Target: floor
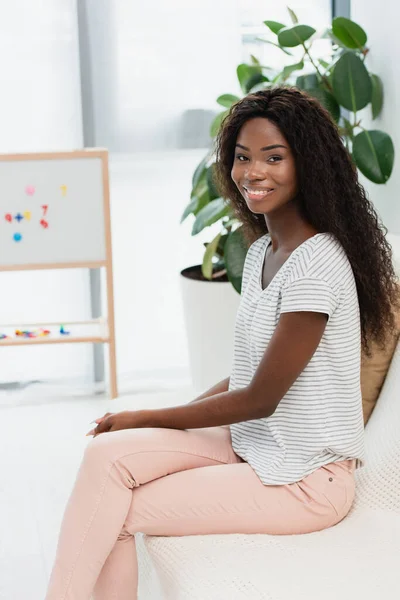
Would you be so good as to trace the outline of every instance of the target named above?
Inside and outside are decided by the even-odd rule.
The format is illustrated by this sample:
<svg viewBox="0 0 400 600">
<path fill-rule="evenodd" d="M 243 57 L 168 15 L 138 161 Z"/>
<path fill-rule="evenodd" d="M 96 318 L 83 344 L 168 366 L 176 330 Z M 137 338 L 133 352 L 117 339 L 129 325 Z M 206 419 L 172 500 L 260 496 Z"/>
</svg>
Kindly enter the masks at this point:
<svg viewBox="0 0 400 600">
<path fill-rule="evenodd" d="M 148 385 L 144 391 L 133 385 L 123 387 L 119 400 L 111 401 L 103 394 L 87 393 L 91 391 L 73 388 L 58 389 L 42 384 L 21 390 L 0 391 L 0 420 L 1 424 L 0 453 L 2 458 L 0 488 L 0 600 L 43 600 L 53 561 L 61 519 L 85 447 L 92 438 L 84 435 L 91 429 L 90 421 L 106 413 L 185 404 L 196 396 L 190 386 L 181 384 L 149 391 Z"/>
</svg>

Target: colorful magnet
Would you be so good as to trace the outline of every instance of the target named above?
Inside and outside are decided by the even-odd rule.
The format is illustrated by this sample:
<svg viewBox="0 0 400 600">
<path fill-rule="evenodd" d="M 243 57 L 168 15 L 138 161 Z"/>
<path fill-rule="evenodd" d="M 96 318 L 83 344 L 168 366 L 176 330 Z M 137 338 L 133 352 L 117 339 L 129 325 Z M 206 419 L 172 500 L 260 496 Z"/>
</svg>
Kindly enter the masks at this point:
<svg viewBox="0 0 400 600">
<path fill-rule="evenodd" d="M 49 335 L 51 333 L 50 330 L 45 330 L 42 328 L 39 329 L 30 331 L 31 330 L 15 330 L 15 334 L 17 337 L 32 338 L 40 337 Z"/>
<path fill-rule="evenodd" d="M 62 185 L 61 187 L 60 185 L 61 192 L 62 190 L 62 195 L 65 196 L 66 196 L 67 191 L 67 187 L 66 185 Z"/>
<path fill-rule="evenodd" d="M 34 337 L 34 333 L 30 331 L 26 330 L 17 330 L 16 329 L 15 334 L 18 337 L 22 337 L 29 338 Z"/>
<path fill-rule="evenodd" d="M 38 336 L 41 337 L 46 336 L 51 334 L 50 330 L 45 330 L 41 328 L 38 333 Z"/>
<path fill-rule="evenodd" d="M 47 221 L 44 219 L 43 218 L 40 222 L 40 224 L 41 224 L 43 228 L 48 228 L 48 226 L 49 226 Z"/>
<path fill-rule="evenodd" d="M 70 333 L 69 331 L 65 331 L 64 328 L 64 327 L 62 324 L 60 327 L 60 334 L 63 335 L 69 335 Z"/>
<path fill-rule="evenodd" d="M 43 216 L 45 216 L 47 212 L 48 208 L 48 205 L 42 205 L 41 207 L 43 210 L 44 211 Z"/>
<path fill-rule="evenodd" d="M 0 340 L 4 339 L 8 339 L 6 338 L 10 337 L 5 334 L 0 333 Z"/>
<path fill-rule="evenodd" d="M 8 212 L 5 216 L 5 219 L 6 221 L 11 223 L 12 222 L 12 218 L 13 218 L 11 214 L 9 213 Z"/>
<path fill-rule="evenodd" d="M 35 187 L 31 185 L 27 185 L 25 189 L 26 194 L 32 196 L 35 192 Z"/>
<path fill-rule="evenodd" d="M 22 237 L 23 236 L 19 233 L 15 233 L 13 237 L 14 241 L 19 242 L 21 241 Z"/>
<path fill-rule="evenodd" d="M 18 221 L 18 224 L 22 219 L 23 221 L 24 216 L 19 213 L 16 215 L 15 215 L 14 219 Z"/>
<path fill-rule="evenodd" d="M 29 221 L 31 218 L 31 211 L 25 211 L 23 214 L 24 218 Z"/>
</svg>

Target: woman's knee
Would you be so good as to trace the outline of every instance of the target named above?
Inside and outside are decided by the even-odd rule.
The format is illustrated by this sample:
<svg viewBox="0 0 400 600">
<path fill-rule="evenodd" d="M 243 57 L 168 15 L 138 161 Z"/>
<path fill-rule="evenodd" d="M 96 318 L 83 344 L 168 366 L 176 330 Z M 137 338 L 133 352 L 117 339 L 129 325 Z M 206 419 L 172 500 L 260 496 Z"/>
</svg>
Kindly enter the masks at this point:
<svg viewBox="0 0 400 600">
<path fill-rule="evenodd" d="M 122 453 L 126 452 L 126 430 L 118 430 L 120 431 L 106 432 L 98 435 L 91 440 L 86 447 L 84 453 L 84 460 L 89 461 L 93 460 L 96 462 L 103 460 L 110 461 L 112 462 L 118 459 L 121 454 Z"/>
<path fill-rule="evenodd" d="M 84 455 L 86 460 L 104 460 L 114 462 L 129 453 L 134 453 L 149 449 L 156 449 L 165 447 L 165 442 L 166 430 L 146 428 L 136 429 L 132 428 L 102 433 L 93 438 L 86 447 Z"/>
</svg>

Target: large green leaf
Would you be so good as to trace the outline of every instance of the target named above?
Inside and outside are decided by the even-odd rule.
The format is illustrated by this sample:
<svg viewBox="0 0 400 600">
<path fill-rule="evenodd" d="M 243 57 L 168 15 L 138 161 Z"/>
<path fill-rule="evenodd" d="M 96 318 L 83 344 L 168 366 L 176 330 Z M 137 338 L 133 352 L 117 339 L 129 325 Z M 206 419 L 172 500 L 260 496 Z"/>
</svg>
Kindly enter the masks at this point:
<svg viewBox="0 0 400 600">
<path fill-rule="evenodd" d="M 338 122 L 340 117 L 340 107 L 337 102 L 333 95 L 323 89 L 319 88 L 314 88 L 307 90 L 307 93 L 316 98 L 324 108 L 326 108 L 336 122 Z"/>
<path fill-rule="evenodd" d="M 202 185 L 197 187 L 197 194 L 193 195 L 191 200 L 185 209 L 181 218 L 181 224 L 185 220 L 188 215 L 192 214 L 196 216 L 210 201 L 210 196 L 206 180 Z"/>
<path fill-rule="evenodd" d="M 344 17 L 335 17 L 332 22 L 332 31 L 336 38 L 340 40 L 347 48 L 357 49 L 362 49 L 365 45 L 367 40 L 367 36 L 364 30 L 356 23 Z"/>
<path fill-rule="evenodd" d="M 211 199 L 210 197 L 208 185 L 206 181 L 204 183 L 198 191 L 198 204 L 196 208 L 193 212 L 195 216 L 209 203 Z"/>
<path fill-rule="evenodd" d="M 315 29 L 307 25 L 295 25 L 292 27 L 286 27 L 280 30 L 278 36 L 278 41 L 281 46 L 286 47 L 294 47 L 300 45 L 310 38 L 316 31 Z"/>
<path fill-rule="evenodd" d="M 311 74 L 301 75 L 297 77 L 295 85 L 300 89 L 305 90 L 313 89 L 317 87 L 318 87 L 318 79 L 316 75 L 317 74 L 312 73 Z"/>
<path fill-rule="evenodd" d="M 284 24 L 274 21 L 267 20 L 269 21 L 264 21 L 264 23 L 274 34 L 278 34 L 280 30 L 284 28 L 285 26 Z"/>
<path fill-rule="evenodd" d="M 238 96 L 230 94 L 224 94 L 220 96 L 219 96 L 216 101 L 221 105 L 227 108 L 229 108 L 235 103 L 241 99 Z"/>
<path fill-rule="evenodd" d="M 383 104 L 383 85 L 380 77 L 374 74 L 370 74 L 372 86 L 372 97 L 371 101 L 372 115 L 373 121 L 380 114 Z"/>
<path fill-rule="evenodd" d="M 354 112 L 363 108 L 371 101 L 372 93 L 372 86 L 370 77 L 361 59 L 355 54 L 351 52 L 345 52 L 338 61 L 335 66 L 332 79 L 333 88 L 336 99 L 342 106 Z"/>
<path fill-rule="evenodd" d="M 267 77 L 263 75 L 261 66 L 258 64 L 249 65 L 245 63 L 241 63 L 237 68 L 237 75 L 239 82 L 241 88 L 244 94 L 248 94 L 255 86 L 263 82 L 267 82 L 269 81 Z"/>
<path fill-rule="evenodd" d="M 192 187 L 195 188 L 206 169 L 206 165 L 209 159 L 209 155 L 207 154 L 195 169 L 192 179 Z"/>
<path fill-rule="evenodd" d="M 206 165 L 197 178 L 196 177 L 196 181 L 195 185 L 192 189 L 191 194 L 191 199 L 192 197 L 201 195 L 204 189 L 207 185 L 207 168 Z"/>
<path fill-rule="evenodd" d="M 254 88 L 259 86 L 264 83 L 270 81 L 267 77 L 263 75 L 258 73 L 253 73 L 247 81 L 245 85 L 246 94 L 253 90 Z"/>
<path fill-rule="evenodd" d="M 240 227 L 229 234 L 225 244 L 224 253 L 224 259 L 227 271 L 227 275 L 235 290 L 240 294 L 241 292 L 242 276 L 245 259 L 247 252 L 247 247 Z"/>
<path fill-rule="evenodd" d="M 394 160 L 394 146 L 390 136 L 383 132 L 378 130 L 364 131 L 354 137 L 352 153 L 357 166 L 360 170 L 367 178 L 375 183 L 380 184 L 386 183 L 390 176 L 392 171 Z"/>
<path fill-rule="evenodd" d="M 207 182 L 210 198 L 210 200 L 213 200 L 219 197 L 220 195 L 217 188 L 216 179 L 216 164 L 214 163 L 210 165 L 210 166 L 207 170 Z"/>
<path fill-rule="evenodd" d="M 254 93 L 258 91 L 263 90 L 267 88 L 267 82 L 265 81 L 260 82 L 262 83 L 258 83 L 258 84 L 251 87 L 251 93 Z M 269 82 L 269 78 L 267 81 Z"/>
<path fill-rule="evenodd" d="M 216 251 L 222 234 L 220 233 L 207 245 L 206 250 L 204 256 L 201 270 L 204 277 L 211 280 L 212 276 L 213 269 L 213 265 L 212 260 L 214 256 Z"/>
<path fill-rule="evenodd" d="M 204 228 L 209 226 L 221 219 L 223 217 L 229 215 L 229 207 L 225 203 L 225 202 L 222 198 L 218 198 L 211 201 L 198 212 L 196 219 L 193 225 L 192 232 L 192 236 L 196 235 L 201 232 Z"/>
<path fill-rule="evenodd" d="M 219 241 L 218 246 L 214 254 L 220 258 L 220 260 L 223 260 L 224 253 L 224 249 L 227 238 L 229 234 L 227 232 L 226 234 L 222 234 Z"/>
<path fill-rule="evenodd" d="M 195 196 L 191 201 L 186 207 L 182 215 L 180 222 L 181 224 L 186 219 L 189 214 L 194 214 L 194 212 L 197 207 L 199 199 Z"/>
<path fill-rule="evenodd" d="M 187 205 L 181 218 L 181 223 L 186 219 L 189 214 L 197 215 L 210 201 L 212 199 L 210 196 L 210 191 L 208 181 L 207 179 L 208 169 L 205 169 L 202 174 L 196 185 L 193 189 L 191 193 L 191 202 Z"/>
<path fill-rule="evenodd" d="M 325 38 L 330 38 L 334 44 L 341 48 L 347 48 L 341 41 L 340 39 L 335 36 L 332 30 L 328 28 L 325 33 L 322 37 Z"/>
<path fill-rule="evenodd" d="M 298 63 L 294 64 L 285 66 L 282 72 L 282 77 L 284 81 L 295 71 L 298 70 L 302 70 L 304 67 L 304 63 L 305 62 L 301 61 Z"/>
<path fill-rule="evenodd" d="M 217 115 L 216 116 L 212 122 L 210 128 L 210 136 L 213 138 L 217 135 L 220 128 L 223 120 L 228 114 L 230 109 L 226 109 L 228 110 L 222 112 Z"/>
<path fill-rule="evenodd" d="M 236 72 L 238 80 L 243 93 L 247 93 L 247 89 L 246 85 L 248 81 L 252 75 L 256 74 L 262 76 L 262 71 L 259 65 L 249 65 L 245 63 L 242 63 L 238 65 Z"/>
</svg>

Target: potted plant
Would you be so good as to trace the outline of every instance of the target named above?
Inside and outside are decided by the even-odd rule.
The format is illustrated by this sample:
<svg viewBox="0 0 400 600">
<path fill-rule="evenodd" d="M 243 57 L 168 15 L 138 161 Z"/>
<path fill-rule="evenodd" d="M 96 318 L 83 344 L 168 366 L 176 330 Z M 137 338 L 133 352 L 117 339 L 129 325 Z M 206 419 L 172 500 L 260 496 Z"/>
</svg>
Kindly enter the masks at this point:
<svg viewBox="0 0 400 600">
<path fill-rule="evenodd" d="M 212 139 L 216 136 L 223 120 L 234 103 L 250 92 L 277 85 L 294 85 L 317 98 L 337 122 L 343 141 L 358 169 L 369 180 L 378 184 L 386 183 L 391 174 L 394 160 L 394 147 L 390 136 L 381 130 L 365 130 L 357 113 L 369 105 L 373 121 L 380 113 L 383 103 L 383 86 L 379 76 L 368 71 L 365 63 L 369 52 L 366 32 L 356 23 L 344 17 L 334 18 L 329 28 L 319 33 L 313 27 L 299 23 L 295 13 L 288 8 L 292 24 L 287 25 L 273 21 L 264 21 L 267 30 L 275 36 L 274 40 L 257 38 L 261 41 L 279 47 L 287 56 L 292 56 L 290 49 L 299 48 L 303 51 L 300 60 L 290 61 L 280 71 L 264 65 L 255 57 L 251 55 L 251 64 L 240 64 L 237 68 L 237 76 L 242 96 L 227 93 L 218 97 L 217 101 L 224 109 L 213 121 L 210 132 Z M 240 297 L 242 274 L 247 245 L 241 233 L 241 224 L 232 211 L 226 199 L 220 197 L 216 184 L 214 152 L 210 150 L 195 170 L 192 180 L 191 198 L 182 215 L 181 223 L 192 214 L 195 218 L 192 230 L 194 236 L 215 223 L 220 223 L 220 232 L 206 244 L 202 264 L 184 269 L 181 273 L 181 278 L 193 384 L 197 389 L 204 389 L 229 375 L 232 357 L 234 321 Z M 331 39 L 331 52 L 328 60 L 313 56 L 312 47 L 314 41 L 321 38 Z"/>
</svg>

